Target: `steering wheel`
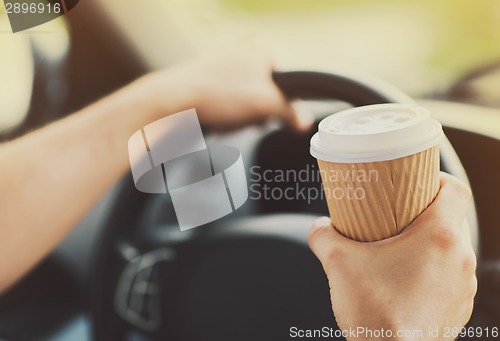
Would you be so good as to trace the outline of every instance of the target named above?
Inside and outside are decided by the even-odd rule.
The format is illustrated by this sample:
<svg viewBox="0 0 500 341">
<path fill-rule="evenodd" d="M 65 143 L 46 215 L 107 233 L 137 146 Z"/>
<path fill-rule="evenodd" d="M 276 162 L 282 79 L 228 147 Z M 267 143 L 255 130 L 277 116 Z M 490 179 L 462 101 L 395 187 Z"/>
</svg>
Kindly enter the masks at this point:
<svg viewBox="0 0 500 341">
<path fill-rule="evenodd" d="M 307 246 L 306 239 L 311 223 L 318 214 L 328 215 L 324 200 L 297 199 L 253 197 L 252 185 L 261 189 L 265 179 L 259 171 L 314 169 L 315 161 L 309 154 L 309 135 L 299 135 L 283 129 L 258 129 L 252 128 L 219 139 L 229 141 L 242 152 L 250 185 L 250 197 L 245 205 L 228 216 L 202 227 L 181 232 L 176 221 L 172 203 L 168 195 L 145 194 L 136 190 L 130 174 L 123 179 L 107 225 L 96 251 L 95 274 L 91 286 L 91 308 L 94 338 L 99 341 L 130 340 L 177 340 L 188 341 L 211 340 L 288 340 L 295 329 L 318 329 L 324 326 L 336 327 L 330 304 L 327 281 L 321 266 Z M 327 73 L 299 71 L 273 74 L 275 81 L 287 97 L 308 100 L 339 100 L 355 106 L 391 102 L 412 102 L 411 98 L 394 88 L 377 80 Z M 467 177 L 450 143 L 446 140 L 441 146 L 441 168 L 467 182 Z M 292 180 L 272 184 L 276 188 L 295 186 L 321 191 L 319 178 L 297 183 Z M 468 218 L 477 247 L 477 219 L 472 211 Z M 283 155 L 282 150 L 293 150 L 293 156 Z"/>
</svg>

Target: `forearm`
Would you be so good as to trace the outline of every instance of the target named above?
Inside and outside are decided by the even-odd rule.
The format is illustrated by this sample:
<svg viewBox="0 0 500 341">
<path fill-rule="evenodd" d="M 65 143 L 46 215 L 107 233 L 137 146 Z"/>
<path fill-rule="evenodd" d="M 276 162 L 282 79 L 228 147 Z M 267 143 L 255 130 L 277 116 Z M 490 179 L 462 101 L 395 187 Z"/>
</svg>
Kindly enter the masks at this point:
<svg viewBox="0 0 500 341">
<path fill-rule="evenodd" d="M 0 292 L 5 290 L 52 250 L 102 195 L 129 167 L 127 148 L 128 138 L 141 127 L 161 117 L 195 106 L 192 88 L 180 85 L 175 75 L 162 78 L 161 89 L 144 83 L 157 81 L 148 75 L 116 93 L 62 120 L 0 147 Z M 162 106 L 160 110 L 149 91 L 161 91 L 171 99 L 168 107 Z"/>
</svg>

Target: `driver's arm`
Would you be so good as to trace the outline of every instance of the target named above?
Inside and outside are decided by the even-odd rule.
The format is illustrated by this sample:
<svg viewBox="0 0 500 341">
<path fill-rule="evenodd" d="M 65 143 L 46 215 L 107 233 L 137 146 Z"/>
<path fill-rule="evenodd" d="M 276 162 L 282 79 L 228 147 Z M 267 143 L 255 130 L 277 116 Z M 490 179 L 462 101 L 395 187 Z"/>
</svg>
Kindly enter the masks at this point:
<svg viewBox="0 0 500 341">
<path fill-rule="evenodd" d="M 13 141 L 0 146 L 0 292 L 4 291 L 26 273 L 55 247 L 92 206 L 129 168 L 127 145 L 129 137 L 143 126 L 167 115 L 195 107 L 202 122 L 215 129 L 228 129 L 264 121 L 270 116 L 280 117 L 296 128 L 307 129 L 311 122 L 302 122 L 293 106 L 287 102 L 273 82 L 271 76 L 272 67 L 269 59 L 256 45 L 248 44 L 246 48 L 235 48 L 223 55 L 180 65 L 170 69 L 145 76 L 110 96 L 66 118 Z"/>
<path fill-rule="evenodd" d="M 471 315 L 477 287 L 475 272 L 476 258 L 471 245 L 467 226 L 464 221 L 471 197 L 470 190 L 455 178 L 442 172 L 440 191 L 435 201 L 401 235 L 381 241 L 372 243 L 355 242 L 340 235 L 331 225 L 328 218 L 319 219 L 311 230 L 309 244 L 321 262 L 329 280 L 332 304 L 339 327 L 344 331 L 361 327 L 376 332 L 389 329 L 393 336 L 399 334 L 407 336 L 388 338 L 396 340 L 454 340 L 450 331 L 454 328 L 461 329 L 468 321 Z M 369 340 L 374 339 L 361 334 L 354 340 Z"/>
</svg>

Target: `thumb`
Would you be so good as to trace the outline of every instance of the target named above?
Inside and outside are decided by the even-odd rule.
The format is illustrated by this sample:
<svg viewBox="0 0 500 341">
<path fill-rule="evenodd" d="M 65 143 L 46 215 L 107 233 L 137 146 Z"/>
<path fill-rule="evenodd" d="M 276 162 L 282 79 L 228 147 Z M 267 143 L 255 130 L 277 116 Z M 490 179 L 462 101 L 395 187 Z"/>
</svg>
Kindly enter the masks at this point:
<svg viewBox="0 0 500 341">
<path fill-rule="evenodd" d="M 313 252 L 322 264 L 325 270 L 329 268 L 333 262 L 339 259 L 346 252 L 346 248 L 351 244 L 355 244 L 356 242 L 341 235 L 333 226 L 328 217 L 320 217 L 314 222 L 308 237 L 308 244 Z"/>
<path fill-rule="evenodd" d="M 470 189 L 463 183 L 456 178 L 446 173 L 441 173 L 441 185 L 437 196 L 433 203 L 416 218 L 404 231 L 406 233 L 431 233 L 440 227 L 451 232 L 455 229 L 459 234 L 471 202 L 472 196 Z"/>
<path fill-rule="evenodd" d="M 304 102 L 300 100 L 294 100 L 287 104 L 287 109 L 282 113 L 283 119 L 286 123 L 294 129 L 300 132 L 305 132 L 309 131 L 312 127 L 314 122 L 314 116 L 306 106 Z"/>
</svg>

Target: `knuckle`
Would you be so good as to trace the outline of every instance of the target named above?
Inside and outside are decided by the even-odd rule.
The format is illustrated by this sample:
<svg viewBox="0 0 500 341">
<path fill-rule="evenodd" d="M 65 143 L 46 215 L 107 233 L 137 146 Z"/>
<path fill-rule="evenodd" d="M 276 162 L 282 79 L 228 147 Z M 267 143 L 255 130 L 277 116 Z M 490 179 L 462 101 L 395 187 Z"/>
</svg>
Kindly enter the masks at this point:
<svg viewBox="0 0 500 341">
<path fill-rule="evenodd" d="M 471 250 L 464 258 L 462 263 L 462 267 L 464 271 L 464 273 L 468 275 L 475 274 L 477 263 L 476 255 Z"/>
<path fill-rule="evenodd" d="M 335 273 L 339 273 L 343 272 L 345 261 L 345 253 L 341 248 L 337 247 L 332 247 L 326 254 L 322 262 L 327 273 L 333 272 Z"/>
<path fill-rule="evenodd" d="M 339 247 L 335 247 L 331 249 L 327 256 L 327 261 L 331 263 L 332 264 L 340 264 L 344 257 L 344 253 Z"/>
<path fill-rule="evenodd" d="M 442 223 L 435 225 L 434 229 L 430 235 L 432 243 L 437 246 L 441 249 L 447 251 L 454 249 L 460 242 L 460 231 L 456 227 L 449 223 L 443 222 Z"/>
</svg>

